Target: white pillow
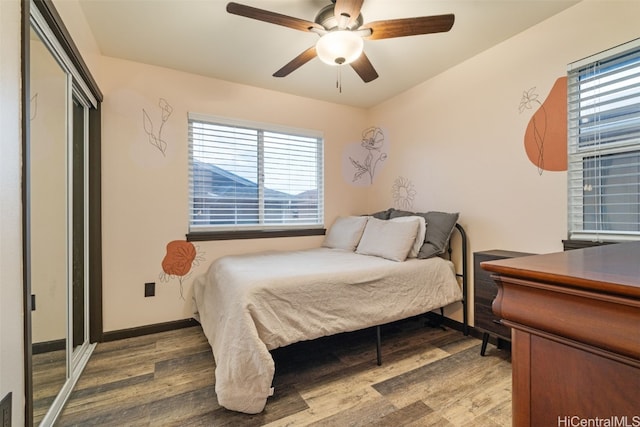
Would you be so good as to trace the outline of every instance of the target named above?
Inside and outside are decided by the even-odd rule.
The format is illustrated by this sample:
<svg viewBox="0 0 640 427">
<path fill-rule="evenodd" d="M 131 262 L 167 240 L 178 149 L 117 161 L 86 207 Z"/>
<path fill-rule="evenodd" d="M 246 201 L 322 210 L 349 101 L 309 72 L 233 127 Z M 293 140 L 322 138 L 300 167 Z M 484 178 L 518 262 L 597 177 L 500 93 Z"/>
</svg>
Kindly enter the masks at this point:
<svg viewBox="0 0 640 427">
<path fill-rule="evenodd" d="M 417 221 L 419 225 L 415 241 L 407 257 L 408 258 L 416 258 L 425 240 L 426 230 L 426 222 L 423 216 L 404 216 L 390 219 L 390 221 L 399 222 L 413 221 Z"/>
<path fill-rule="evenodd" d="M 415 241 L 419 225 L 419 221 L 411 221 L 397 222 L 377 219 L 372 217 L 368 221 L 356 252 L 360 254 L 377 256 L 396 261 L 403 261 L 405 260 Z"/>
<path fill-rule="evenodd" d="M 368 216 L 350 216 L 346 217 L 338 217 L 327 232 L 322 245 L 324 247 L 354 251 L 360 241 L 362 235 L 368 220 Z"/>
</svg>

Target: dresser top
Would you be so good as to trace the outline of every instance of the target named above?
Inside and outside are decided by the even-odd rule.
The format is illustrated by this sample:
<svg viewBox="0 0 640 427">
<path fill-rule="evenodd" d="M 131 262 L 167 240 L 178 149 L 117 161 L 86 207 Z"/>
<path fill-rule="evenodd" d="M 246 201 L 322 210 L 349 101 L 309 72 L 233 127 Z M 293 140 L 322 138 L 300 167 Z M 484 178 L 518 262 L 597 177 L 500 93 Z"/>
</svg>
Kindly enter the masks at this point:
<svg viewBox="0 0 640 427">
<path fill-rule="evenodd" d="M 502 275 L 550 283 L 640 299 L 640 241 L 615 244 L 541 255 L 537 255 L 485 262 L 481 263 L 482 268 L 488 271 Z"/>
<path fill-rule="evenodd" d="M 489 257 L 506 258 L 510 258 L 522 256 L 535 255 L 531 253 L 519 252 L 515 251 L 498 249 L 489 250 L 474 252 L 474 255 L 484 256 Z"/>
</svg>

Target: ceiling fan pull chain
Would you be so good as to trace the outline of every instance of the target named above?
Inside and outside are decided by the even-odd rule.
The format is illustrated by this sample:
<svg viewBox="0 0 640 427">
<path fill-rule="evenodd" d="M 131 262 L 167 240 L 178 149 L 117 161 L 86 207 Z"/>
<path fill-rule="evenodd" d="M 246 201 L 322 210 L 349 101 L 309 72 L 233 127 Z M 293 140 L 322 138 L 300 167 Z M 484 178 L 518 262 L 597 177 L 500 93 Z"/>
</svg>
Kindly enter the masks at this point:
<svg viewBox="0 0 640 427">
<path fill-rule="evenodd" d="M 337 71 L 336 84 L 336 88 L 338 89 L 339 93 L 342 93 L 342 87 L 341 70 L 342 66 L 338 66 L 336 67 Z"/>
</svg>

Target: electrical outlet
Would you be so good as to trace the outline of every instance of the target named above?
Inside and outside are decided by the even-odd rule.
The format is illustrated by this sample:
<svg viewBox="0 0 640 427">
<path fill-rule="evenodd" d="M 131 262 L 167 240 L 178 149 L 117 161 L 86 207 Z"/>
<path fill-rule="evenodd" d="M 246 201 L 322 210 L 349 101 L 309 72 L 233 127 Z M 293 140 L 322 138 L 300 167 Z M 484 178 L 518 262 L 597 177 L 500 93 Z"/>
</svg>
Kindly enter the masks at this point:
<svg viewBox="0 0 640 427">
<path fill-rule="evenodd" d="M 155 282 L 149 282 L 145 283 L 145 289 L 144 296 L 146 297 L 150 297 L 155 296 Z"/>
<path fill-rule="evenodd" d="M 11 427 L 11 420 L 12 394 L 10 391 L 2 400 L 0 403 L 0 427 Z"/>
</svg>

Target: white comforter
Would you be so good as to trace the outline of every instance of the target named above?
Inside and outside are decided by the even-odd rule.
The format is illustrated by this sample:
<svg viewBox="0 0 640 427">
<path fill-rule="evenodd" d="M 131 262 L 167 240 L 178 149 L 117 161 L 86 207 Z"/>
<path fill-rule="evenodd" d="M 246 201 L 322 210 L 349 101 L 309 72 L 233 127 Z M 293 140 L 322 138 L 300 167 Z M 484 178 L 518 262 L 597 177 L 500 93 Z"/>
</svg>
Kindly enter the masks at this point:
<svg viewBox="0 0 640 427">
<path fill-rule="evenodd" d="M 318 248 L 291 252 L 273 252 L 223 257 L 213 262 L 207 273 L 194 280 L 195 318 L 199 320 L 212 348 L 216 364 L 215 375 L 216 381 L 215 388 L 219 404 L 229 409 L 247 413 L 261 412 L 273 390 L 274 362 L 269 350 L 301 341 L 382 324 L 417 315 L 462 299 L 462 294 L 454 273 L 452 263 L 437 257 L 426 260 L 409 259 L 403 263 L 336 249 Z"/>
</svg>

